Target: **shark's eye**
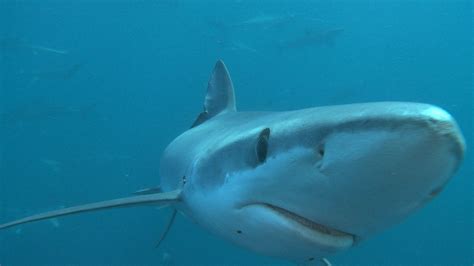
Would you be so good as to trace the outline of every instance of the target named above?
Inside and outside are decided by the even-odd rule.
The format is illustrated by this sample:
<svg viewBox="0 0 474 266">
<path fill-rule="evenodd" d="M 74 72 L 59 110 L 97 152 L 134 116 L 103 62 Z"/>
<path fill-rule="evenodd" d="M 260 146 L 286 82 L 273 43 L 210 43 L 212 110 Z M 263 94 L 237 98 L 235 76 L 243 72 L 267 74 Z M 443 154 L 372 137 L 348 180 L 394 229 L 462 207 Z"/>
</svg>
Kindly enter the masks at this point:
<svg viewBox="0 0 474 266">
<path fill-rule="evenodd" d="M 260 132 L 255 148 L 256 157 L 257 157 L 258 164 L 261 164 L 265 162 L 267 157 L 268 149 L 268 142 L 270 134 L 270 130 L 269 128 L 265 128 Z"/>
</svg>

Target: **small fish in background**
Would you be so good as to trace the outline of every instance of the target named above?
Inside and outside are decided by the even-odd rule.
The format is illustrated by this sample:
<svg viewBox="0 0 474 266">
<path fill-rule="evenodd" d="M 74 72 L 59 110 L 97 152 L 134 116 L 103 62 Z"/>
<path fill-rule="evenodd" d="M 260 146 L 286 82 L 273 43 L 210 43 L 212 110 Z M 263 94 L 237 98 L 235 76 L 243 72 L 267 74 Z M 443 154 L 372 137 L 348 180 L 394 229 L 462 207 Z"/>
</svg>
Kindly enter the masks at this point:
<svg viewBox="0 0 474 266">
<path fill-rule="evenodd" d="M 50 53 L 60 55 L 65 55 L 69 54 L 69 51 L 62 49 L 53 48 L 42 45 L 38 45 L 29 43 L 17 37 L 12 38 L 0 38 L 0 49 L 2 53 L 7 54 L 7 52 L 12 52 L 17 53 L 21 52 L 30 51 L 35 54 L 39 54 L 41 52 L 46 53 Z"/>
<path fill-rule="evenodd" d="M 95 110 L 97 105 L 95 103 L 79 107 L 61 106 L 42 103 L 36 103 L 21 106 L 0 113 L 0 126 L 15 126 L 22 125 L 26 123 L 31 123 L 64 118 L 75 118 L 88 119 L 91 117 L 97 117 Z M 43 163 L 51 165 L 55 164 L 50 161 L 43 161 Z"/>
<path fill-rule="evenodd" d="M 76 63 L 69 67 L 62 69 L 43 71 L 38 71 L 29 73 L 23 72 L 25 71 L 18 73 L 20 74 L 24 74 L 28 75 L 32 77 L 30 81 L 27 86 L 27 88 L 30 88 L 34 86 L 38 81 L 45 80 L 69 80 L 75 76 L 83 66 L 82 64 L 78 63 Z"/>
<path fill-rule="evenodd" d="M 333 47 L 337 38 L 344 32 L 344 28 L 334 28 L 332 29 L 323 30 L 307 29 L 304 34 L 304 35 L 289 41 L 281 42 L 279 46 L 280 49 L 292 49 L 310 47 L 324 46 L 329 47 Z"/>
<path fill-rule="evenodd" d="M 31 57 L 31 55 L 50 54 L 63 56 L 69 54 L 69 50 L 55 48 L 43 45 L 32 44 L 23 40 L 20 38 L 0 38 L 0 60 L 8 59 L 18 61 L 18 57 L 25 55 Z M 39 80 L 68 80 L 75 76 L 82 67 L 82 64 L 74 64 L 71 66 L 56 70 L 40 71 L 26 71 L 23 67 L 19 70 L 12 71 L 21 79 L 28 80 L 30 81 L 25 85 L 27 89 L 32 88 Z M 50 57 L 43 57 L 35 60 L 39 61 L 47 60 Z"/>
<path fill-rule="evenodd" d="M 34 44 L 24 41 L 20 38 L 4 38 L 0 40 L 0 49 L 2 55 L 22 53 L 28 53 L 30 52 L 34 54 L 32 55 L 47 54 L 59 55 L 61 56 L 69 54 L 69 51 L 63 49 L 55 48 L 43 45 Z"/>
<path fill-rule="evenodd" d="M 331 23 L 312 14 L 276 14 L 272 15 L 268 14 L 262 14 L 231 24 L 226 23 L 224 19 L 212 18 L 208 23 L 210 27 L 214 29 L 215 38 L 218 39 L 217 43 L 219 47 L 227 51 L 260 54 L 259 51 L 267 50 L 270 47 L 276 47 L 279 52 L 283 52 L 310 47 L 333 47 L 338 37 L 344 32 L 344 28 L 336 27 Z"/>
<path fill-rule="evenodd" d="M 122 152 L 122 153 L 114 151 L 99 151 L 92 153 L 81 156 L 80 160 L 83 161 L 92 161 L 96 162 L 113 163 L 123 163 L 121 162 L 136 160 L 132 155 L 128 154 Z"/>
<path fill-rule="evenodd" d="M 38 45 L 27 45 L 29 48 L 36 52 L 48 52 L 62 55 L 66 55 L 69 54 L 69 51 L 57 49 L 47 47 Z"/>
<path fill-rule="evenodd" d="M 244 52 L 259 53 L 255 47 L 255 42 L 252 43 L 248 41 L 246 42 L 241 40 L 255 40 L 256 36 L 252 36 L 252 34 L 258 34 L 259 37 L 262 34 L 273 35 L 294 24 L 296 20 L 296 16 L 292 14 L 276 15 L 260 14 L 260 15 L 234 23 L 228 23 L 226 18 L 218 18 L 214 17 L 209 19 L 207 23 L 214 35 L 207 38 L 217 39 L 217 43 L 222 49 L 233 51 L 242 51 Z"/>
<path fill-rule="evenodd" d="M 265 30 L 274 29 L 281 29 L 285 27 L 290 25 L 296 21 L 297 16 L 295 14 L 275 15 L 261 14 L 254 17 L 235 23 L 230 26 L 235 27 L 246 27 L 253 28 L 258 27 Z"/>
<path fill-rule="evenodd" d="M 234 52 L 243 52 L 259 54 L 258 50 L 242 42 L 238 41 L 234 42 L 235 41 L 228 41 L 220 40 L 216 42 L 222 49 Z"/>
<path fill-rule="evenodd" d="M 185 6 L 186 1 L 182 0 L 161 0 L 157 1 L 153 1 L 156 6 L 160 8 L 170 9 L 173 11 L 175 11 L 175 9 L 182 8 L 184 4 Z"/>
</svg>

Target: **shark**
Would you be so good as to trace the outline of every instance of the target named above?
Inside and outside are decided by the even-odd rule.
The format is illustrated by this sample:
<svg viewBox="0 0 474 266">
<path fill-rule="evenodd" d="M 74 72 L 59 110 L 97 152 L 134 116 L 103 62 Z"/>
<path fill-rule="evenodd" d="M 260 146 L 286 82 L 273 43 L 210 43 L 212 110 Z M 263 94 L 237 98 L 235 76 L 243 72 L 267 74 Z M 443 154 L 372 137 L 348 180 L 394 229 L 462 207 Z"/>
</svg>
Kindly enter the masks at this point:
<svg viewBox="0 0 474 266">
<path fill-rule="evenodd" d="M 164 151 L 160 163 L 160 187 L 141 190 L 127 197 L 60 209 L 27 217 L 0 225 L 0 229 L 12 228 L 22 224 L 69 215 L 115 208 L 141 206 L 169 206 L 175 210 L 167 228 L 167 232 L 177 212 L 183 214 L 212 233 L 216 234 L 238 245 L 261 254 L 299 263 L 309 263 L 320 260 L 327 263 L 326 257 L 353 247 L 377 233 L 398 223 L 439 195 L 461 165 L 465 150 L 464 138 L 454 118 L 442 108 L 429 104 L 405 102 L 375 102 L 321 107 L 279 112 L 247 112 L 237 111 L 233 84 L 226 66 L 220 59 L 216 64 L 209 80 L 203 110 L 189 128 L 171 142 Z"/>
</svg>

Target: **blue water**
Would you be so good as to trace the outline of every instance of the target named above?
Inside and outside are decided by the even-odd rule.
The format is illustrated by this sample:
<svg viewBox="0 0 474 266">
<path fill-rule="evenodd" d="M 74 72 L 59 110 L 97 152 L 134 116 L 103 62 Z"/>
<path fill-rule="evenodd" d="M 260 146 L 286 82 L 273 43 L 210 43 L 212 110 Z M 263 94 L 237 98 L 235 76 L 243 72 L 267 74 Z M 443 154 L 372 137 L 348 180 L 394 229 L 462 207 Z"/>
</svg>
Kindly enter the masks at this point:
<svg viewBox="0 0 474 266">
<path fill-rule="evenodd" d="M 347 251 L 329 258 L 334 265 L 472 265 L 474 261 L 474 226 L 472 148 L 473 122 L 473 8 L 470 0 L 310 1 L 193 1 L 189 0 L 99 1 L 24 1 L 0 0 L 0 111 L 2 115 L 0 151 L 0 222 L 60 207 L 124 196 L 135 190 L 159 184 L 158 170 L 160 154 L 171 140 L 190 126 L 202 108 L 206 84 L 215 61 L 220 58 L 226 62 L 235 84 L 238 110 L 282 110 L 357 102 L 395 100 L 433 103 L 445 108 L 456 118 L 467 140 L 467 154 L 462 167 L 439 197 L 403 222 Z M 66 264 L 143 265 L 293 265 L 288 262 L 261 256 L 235 246 L 203 230 L 183 216 L 179 216 L 168 237 L 159 249 L 154 247 L 170 213 L 169 209 L 137 208 L 110 211 L 35 223 L 0 232 L 0 265 Z M 245 24 L 250 18 L 274 18 L 271 22 Z M 304 38 L 312 34 L 323 36 L 312 41 Z M 339 29 L 340 33 L 332 37 L 323 34 Z"/>
</svg>

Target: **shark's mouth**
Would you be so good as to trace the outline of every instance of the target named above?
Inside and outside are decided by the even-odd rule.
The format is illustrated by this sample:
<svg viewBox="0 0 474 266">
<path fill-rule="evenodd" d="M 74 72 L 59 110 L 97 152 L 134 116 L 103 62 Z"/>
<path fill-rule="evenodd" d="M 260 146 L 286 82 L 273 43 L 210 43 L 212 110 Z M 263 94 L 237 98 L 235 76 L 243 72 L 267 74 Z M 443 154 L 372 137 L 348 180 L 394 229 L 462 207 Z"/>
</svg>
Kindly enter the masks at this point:
<svg viewBox="0 0 474 266">
<path fill-rule="evenodd" d="M 339 249 L 351 247 L 354 243 L 356 238 L 354 235 L 317 223 L 290 211 L 277 206 L 265 203 L 260 203 L 252 205 L 265 209 L 277 215 L 279 219 L 282 219 L 286 224 L 290 226 L 292 230 L 296 231 L 306 238 L 329 249 Z"/>
</svg>

